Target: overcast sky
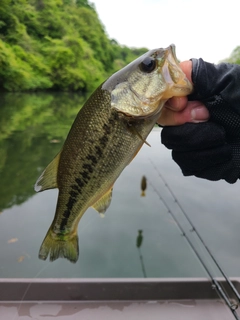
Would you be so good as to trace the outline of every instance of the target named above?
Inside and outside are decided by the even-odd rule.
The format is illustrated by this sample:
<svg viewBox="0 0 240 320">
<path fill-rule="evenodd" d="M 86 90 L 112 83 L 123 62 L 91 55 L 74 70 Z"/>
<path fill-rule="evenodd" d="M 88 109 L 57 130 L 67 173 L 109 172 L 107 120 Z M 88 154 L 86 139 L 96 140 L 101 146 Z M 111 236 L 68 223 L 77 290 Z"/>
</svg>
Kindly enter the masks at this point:
<svg viewBox="0 0 240 320">
<path fill-rule="evenodd" d="M 117 40 L 120 44 L 132 47 L 146 47 L 150 49 L 166 47 L 173 42 L 176 46 L 176 50 L 178 59 L 183 60 L 187 60 L 191 58 L 202 58 L 207 61 L 217 63 L 224 58 L 229 57 L 231 53 L 240 43 L 240 21 L 239 0 L 136 0 L 122 0 L 118 1 L 110 0 L 90 0 L 95 6 L 100 19 L 102 22 L 109 37 Z"/>
</svg>

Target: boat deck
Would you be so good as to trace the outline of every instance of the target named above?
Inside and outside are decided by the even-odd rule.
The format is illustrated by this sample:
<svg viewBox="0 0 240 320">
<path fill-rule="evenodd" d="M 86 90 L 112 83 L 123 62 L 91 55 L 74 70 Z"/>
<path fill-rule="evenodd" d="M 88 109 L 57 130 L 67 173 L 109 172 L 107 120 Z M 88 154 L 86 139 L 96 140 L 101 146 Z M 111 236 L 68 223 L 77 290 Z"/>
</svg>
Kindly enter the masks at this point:
<svg viewBox="0 0 240 320">
<path fill-rule="evenodd" d="M 32 319 L 39 320 L 43 319 L 48 320 L 56 318 L 63 320 L 89 319 L 93 320 L 128 319 L 134 320 L 149 319 L 153 320 L 158 319 L 166 319 L 170 320 L 174 319 L 183 320 L 194 319 L 229 320 L 235 318 L 230 309 L 220 297 L 208 279 L 198 278 L 174 279 L 88 279 L 84 280 L 76 279 L 23 279 L 19 280 L 9 279 L 2 279 L 0 283 L 0 319 L 9 320 L 17 319 L 22 320 Z M 231 303 L 235 305 L 236 301 L 227 287 L 226 292 L 229 296 Z M 239 291 L 240 284 L 239 279 L 231 279 L 236 289 Z M 224 289 L 226 286 L 223 280 L 219 279 L 219 282 Z"/>
</svg>

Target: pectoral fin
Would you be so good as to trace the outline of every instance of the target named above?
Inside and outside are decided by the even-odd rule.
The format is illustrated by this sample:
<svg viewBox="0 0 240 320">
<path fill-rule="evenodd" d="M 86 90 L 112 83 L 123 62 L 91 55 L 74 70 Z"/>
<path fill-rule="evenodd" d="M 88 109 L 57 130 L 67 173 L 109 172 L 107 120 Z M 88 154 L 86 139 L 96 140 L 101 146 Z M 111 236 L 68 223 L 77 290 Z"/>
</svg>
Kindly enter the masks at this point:
<svg viewBox="0 0 240 320">
<path fill-rule="evenodd" d="M 99 212 L 102 217 L 103 215 L 110 205 L 112 197 L 112 190 L 113 188 L 111 187 L 96 203 L 92 206 L 95 210 Z"/>
<path fill-rule="evenodd" d="M 57 182 L 57 178 L 58 166 L 61 152 L 57 154 L 57 155 L 48 166 L 47 166 L 38 179 L 34 187 L 35 191 L 38 192 L 43 191 L 47 189 L 51 189 L 56 188 L 58 187 Z"/>
<path fill-rule="evenodd" d="M 143 138 L 141 135 L 134 126 L 129 125 L 128 127 L 129 131 L 133 133 L 134 134 L 135 134 L 139 137 L 141 141 L 150 147 L 152 146 L 144 139 Z"/>
</svg>

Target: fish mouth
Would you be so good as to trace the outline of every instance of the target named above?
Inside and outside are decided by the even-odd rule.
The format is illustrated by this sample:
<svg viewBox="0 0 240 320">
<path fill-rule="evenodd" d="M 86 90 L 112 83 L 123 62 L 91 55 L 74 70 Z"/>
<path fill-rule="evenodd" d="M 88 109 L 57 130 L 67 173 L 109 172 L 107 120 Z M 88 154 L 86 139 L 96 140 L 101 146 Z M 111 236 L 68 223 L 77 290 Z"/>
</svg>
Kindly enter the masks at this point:
<svg viewBox="0 0 240 320">
<path fill-rule="evenodd" d="M 178 61 L 176 54 L 176 46 L 173 44 L 172 44 L 166 49 L 169 50 L 176 64 Z"/>
<path fill-rule="evenodd" d="M 166 82 L 171 88 L 169 91 L 170 94 L 176 96 L 181 96 L 190 94 L 192 91 L 192 85 L 182 70 L 179 65 L 179 62 L 176 55 L 176 48 L 174 44 L 171 44 L 170 46 L 165 49 L 165 61 L 162 67 L 162 75 L 164 78 Z"/>
<path fill-rule="evenodd" d="M 164 50 L 164 56 L 165 60 L 164 64 L 162 68 L 162 71 L 165 81 L 170 84 L 173 83 L 177 84 L 178 82 L 179 70 L 181 74 L 182 72 L 182 70 L 180 69 L 178 60 L 176 56 L 176 48 L 174 44 L 172 44 Z"/>
</svg>

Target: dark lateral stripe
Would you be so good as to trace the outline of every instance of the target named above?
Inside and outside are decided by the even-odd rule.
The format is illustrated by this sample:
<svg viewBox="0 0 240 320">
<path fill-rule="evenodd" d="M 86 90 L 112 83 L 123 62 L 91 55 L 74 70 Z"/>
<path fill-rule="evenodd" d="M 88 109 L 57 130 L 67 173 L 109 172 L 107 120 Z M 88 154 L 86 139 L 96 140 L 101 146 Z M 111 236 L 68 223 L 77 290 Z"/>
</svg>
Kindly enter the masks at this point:
<svg viewBox="0 0 240 320">
<path fill-rule="evenodd" d="M 78 194 L 81 194 L 81 189 L 76 185 L 71 185 L 71 189 L 74 190 L 76 190 Z"/>
<path fill-rule="evenodd" d="M 82 188 L 84 185 L 84 183 L 81 179 L 77 178 L 75 180 L 79 187 Z"/>
<path fill-rule="evenodd" d="M 67 224 L 68 220 L 68 218 L 62 218 L 60 226 L 60 231 L 65 231 L 65 228 Z M 66 212 L 65 210 L 64 214 Z"/>
<path fill-rule="evenodd" d="M 95 165 L 97 164 L 97 158 L 93 155 L 89 154 L 86 158 L 86 159 L 91 160 L 92 164 Z"/>
<path fill-rule="evenodd" d="M 102 151 L 100 147 L 99 146 L 95 146 L 95 149 L 97 154 L 99 158 L 102 156 Z"/>
<path fill-rule="evenodd" d="M 86 169 L 91 173 L 93 172 L 93 166 L 89 164 L 83 164 L 83 168 Z"/>
<path fill-rule="evenodd" d="M 111 132 L 111 127 L 109 126 L 105 123 L 103 127 L 105 134 L 110 134 Z"/>
<path fill-rule="evenodd" d="M 82 166 L 83 171 L 80 171 L 79 174 L 80 177 L 75 178 L 76 184 L 73 184 L 69 193 L 69 197 L 68 202 L 66 205 L 66 210 L 64 211 L 62 220 L 60 226 L 60 231 L 64 231 L 68 222 L 69 216 L 70 218 L 72 208 L 77 201 L 78 196 L 82 193 L 82 188 L 89 182 L 91 178 L 91 174 L 94 170 L 94 166 L 98 163 L 98 160 L 102 157 L 104 148 L 105 148 L 109 139 L 107 135 L 110 135 L 112 131 L 112 126 L 114 126 L 114 121 L 115 123 L 116 117 L 114 117 L 109 119 L 110 126 L 105 123 L 102 128 L 103 130 L 103 135 L 99 138 L 98 143 L 99 145 L 94 146 L 95 150 L 94 154 L 88 154 L 85 159 L 91 161 L 91 163 L 84 163 Z"/>
<path fill-rule="evenodd" d="M 107 136 L 103 136 L 103 137 L 99 139 L 100 145 L 104 148 L 106 145 L 108 141 L 108 137 Z"/>
<path fill-rule="evenodd" d="M 60 225 L 60 230 L 63 231 L 64 231 L 69 218 L 71 213 L 71 211 L 73 207 L 76 202 L 77 201 L 75 196 L 73 196 L 73 192 L 76 196 L 77 194 L 77 193 L 73 191 L 71 191 L 70 194 L 70 196 L 67 204 L 66 205 L 67 209 L 65 210 L 63 214 L 63 218 Z"/>
<path fill-rule="evenodd" d="M 90 180 L 89 172 L 84 170 L 85 171 L 83 171 L 79 173 L 82 177 L 84 182 L 87 183 L 88 180 Z"/>
</svg>

